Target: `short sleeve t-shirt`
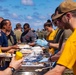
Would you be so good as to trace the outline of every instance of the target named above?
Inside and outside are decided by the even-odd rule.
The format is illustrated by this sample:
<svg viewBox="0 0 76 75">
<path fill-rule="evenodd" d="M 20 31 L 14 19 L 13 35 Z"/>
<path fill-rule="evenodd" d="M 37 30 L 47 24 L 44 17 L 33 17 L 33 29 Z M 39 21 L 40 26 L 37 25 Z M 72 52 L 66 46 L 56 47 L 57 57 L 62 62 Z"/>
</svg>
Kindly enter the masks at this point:
<svg viewBox="0 0 76 75">
<path fill-rule="evenodd" d="M 68 39 L 65 44 L 63 51 L 57 63 L 63 65 L 68 68 L 71 69 L 73 68 L 74 74 L 76 75 L 76 35 L 75 37 L 76 33 L 76 29 Z"/>
<path fill-rule="evenodd" d="M 25 32 L 22 33 L 21 38 L 21 42 L 27 42 L 28 43 L 35 42 L 36 37 L 34 31 L 33 33 L 30 29 L 26 35 Z"/>
<path fill-rule="evenodd" d="M 3 47 L 7 47 L 8 45 L 8 43 L 7 38 L 5 33 L 1 31 L 0 34 L 1 34 L 0 37 L 0 45 Z"/>
</svg>

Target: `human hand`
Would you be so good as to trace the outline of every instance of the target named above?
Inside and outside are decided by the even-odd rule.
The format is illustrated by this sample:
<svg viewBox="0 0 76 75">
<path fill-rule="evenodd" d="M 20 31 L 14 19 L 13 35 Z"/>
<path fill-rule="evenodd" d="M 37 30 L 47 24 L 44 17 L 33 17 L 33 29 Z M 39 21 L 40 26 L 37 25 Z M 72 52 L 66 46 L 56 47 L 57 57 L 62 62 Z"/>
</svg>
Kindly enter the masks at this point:
<svg viewBox="0 0 76 75">
<path fill-rule="evenodd" d="M 56 62 L 59 58 L 61 56 L 56 54 L 52 56 L 51 59 L 52 62 Z"/>
<path fill-rule="evenodd" d="M 16 60 L 14 56 L 11 61 L 9 66 L 10 66 L 16 69 L 20 68 L 21 64 L 22 64 L 23 58 L 19 60 Z"/>
<path fill-rule="evenodd" d="M 34 43 L 36 42 L 31 42 L 33 43 L 28 43 L 28 45 L 33 46 L 37 45 Z"/>
<path fill-rule="evenodd" d="M 15 49 L 9 49 L 11 50 L 7 51 L 9 53 L 14 53 Z"/>
<path fill-rule="evenodd" d="M 54 69 L 51 70 L 44 74 L 45 75 L 63 75 L 59 72 L 58 72 Z"/>
<path fill-rule="evenodd" d="M 12 47 L 11 45 L 11 49 L 19 49 L 19 46 L 17 45 L 13 45 Z"/>
<path fill-rule="evenodd" d="M 48 43 L 49 47 L 52 48 L 52 43 L 50 43 L 52 42 Z"/>
</svg>

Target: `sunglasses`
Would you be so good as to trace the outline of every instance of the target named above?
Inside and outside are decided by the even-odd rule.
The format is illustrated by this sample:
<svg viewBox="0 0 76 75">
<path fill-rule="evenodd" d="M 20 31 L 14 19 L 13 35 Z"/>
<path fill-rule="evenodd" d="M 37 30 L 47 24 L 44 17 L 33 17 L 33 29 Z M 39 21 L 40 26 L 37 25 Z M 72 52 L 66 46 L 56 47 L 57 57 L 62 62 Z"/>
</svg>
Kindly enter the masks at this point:
<svg viewBox="0 0 76 75">
<path fill-rule="evenodd" d="M 57 20 L 52 20 L 52 23 L 56 25 L 57 24 Z"/>
<path fill-rule="evenodd" d="M 62 18 L 66 13 L 65 12 L 62 16 L 56 19 L 57 21 L 61 22 Z"/>
</svg>

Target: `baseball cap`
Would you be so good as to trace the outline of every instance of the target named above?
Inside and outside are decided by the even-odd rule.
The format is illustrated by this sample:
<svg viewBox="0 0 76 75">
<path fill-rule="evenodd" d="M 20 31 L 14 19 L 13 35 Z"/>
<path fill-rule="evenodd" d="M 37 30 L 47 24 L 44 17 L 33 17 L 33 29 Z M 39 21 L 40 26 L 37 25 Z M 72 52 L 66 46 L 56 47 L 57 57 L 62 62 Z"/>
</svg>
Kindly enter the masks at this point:
<svg viewBox="0 0 76 75">
<path fill-rule="evenodd" d="M 53 20 L 58 18 L 62 16 L 64 14 L 70 11 L 76 10 L 76 2 L 67 0 L 67 1 L 62 2 L 58 7 L 58 11 L 57 9 L 58 13 L 56 16 L 56 13 L 53 17 Z"/>
</svg>

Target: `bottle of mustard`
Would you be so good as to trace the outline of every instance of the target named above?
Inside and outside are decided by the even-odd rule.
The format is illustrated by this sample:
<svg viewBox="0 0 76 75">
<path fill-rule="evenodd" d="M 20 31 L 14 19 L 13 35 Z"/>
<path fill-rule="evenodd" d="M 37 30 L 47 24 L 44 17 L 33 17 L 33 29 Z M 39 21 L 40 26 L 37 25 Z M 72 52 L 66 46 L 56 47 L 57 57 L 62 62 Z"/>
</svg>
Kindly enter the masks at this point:
<svg viewBox="0 0 76 75">
<path fill-rule="evenodd" d="M 22 58 L 23 56 L 23 55 L 20 51 L 16 51 L 16 55 L 15 56 L 16 60 L 18 60 Z"/>
</svg>

